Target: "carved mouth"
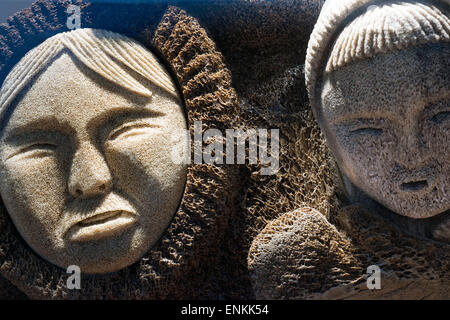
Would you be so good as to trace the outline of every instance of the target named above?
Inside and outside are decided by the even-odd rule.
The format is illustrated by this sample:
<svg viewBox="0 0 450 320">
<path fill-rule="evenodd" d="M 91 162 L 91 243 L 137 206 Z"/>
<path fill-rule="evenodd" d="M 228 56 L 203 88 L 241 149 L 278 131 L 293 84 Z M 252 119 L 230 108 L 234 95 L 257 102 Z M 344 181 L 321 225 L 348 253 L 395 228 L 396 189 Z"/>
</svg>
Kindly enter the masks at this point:
<svg viewBox="0 0 450 320">
<path fill-rule="evenodd" d="M 93 225 L 99 223 L 103 223 L 111 220 L 115 218 L 123 212 L 121 211 L 113 211 L 109 212 L 105 212 L 84 220 L 78 223 L 78 225 L 84 226 L 88 226 Z"/>
<path fill-rule="evenodd" d="M 68 237 L 71 241 L 78 242 L 83 242 L 97 240 L 108 237 L 113 236 L 122 232 L 129 228 L 137 222 L 135 215 L 130 212 L 120 210 L 116 211 L 112 211 L 101 213 L 89 218 L 82 220 L 70 228 Z"/>
<path fill-rule="evenodd" d="M 417 181 L 413 181 L 401 184 L 400 189 L 403 191 L 412 192 L 416 192 L 421 191 L 427 188 L 428 188 L 429 185 L 427 180 L 419 180 Z"/>
</svg>

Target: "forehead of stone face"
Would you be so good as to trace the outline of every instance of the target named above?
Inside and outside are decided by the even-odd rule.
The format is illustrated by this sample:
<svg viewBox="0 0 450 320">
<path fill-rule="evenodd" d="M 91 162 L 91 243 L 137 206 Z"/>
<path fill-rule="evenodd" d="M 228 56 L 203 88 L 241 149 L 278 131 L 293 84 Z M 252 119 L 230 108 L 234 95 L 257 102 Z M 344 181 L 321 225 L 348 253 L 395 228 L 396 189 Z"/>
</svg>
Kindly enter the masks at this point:
<svg viewBox="0 0 450 320">
<path fill-rule="evenodd" d="M 167 93 L 148 82 L 146 86 L 152 89 L 153 94 L 151 98 L 138 95 L 127 90 L 99 76 L 81 63 L 69 51 L 63 51 L 36 79 L 32 80 L 18 97 L 15 105 L 10 106 L 9 116 L 5 130 L 7 132 L 23 129 L 32 129 L 37 126 L 41 129 L 56 129 L 55 124 L 64 127 L 64 122 L 70 122 L 72 126 L 79 126 L 79 128 L 88 128 L 120 112 L 148 112 L 152 115 L 165 114 L 169 116 L 174 112 L 180 112 L 179 106 L 172 97 L 168 98 Z M 96 120 L 91 119 L 95 113 Z"/>
<path fill-rule="evenodd" d="M 405 117 L 410 113 L 422 109 L 428 104 L 441 99 L 449 98 L 450 92 L 450 44 L 435 44 L 379 55 L 370 59 L 359 61 L 335 71 L 325 74 L 322 93 L 322 113 L 323 117 L 332 121 L 337 121 L 354 118 L 381 117 L 394 118 Z"/>
</svg>

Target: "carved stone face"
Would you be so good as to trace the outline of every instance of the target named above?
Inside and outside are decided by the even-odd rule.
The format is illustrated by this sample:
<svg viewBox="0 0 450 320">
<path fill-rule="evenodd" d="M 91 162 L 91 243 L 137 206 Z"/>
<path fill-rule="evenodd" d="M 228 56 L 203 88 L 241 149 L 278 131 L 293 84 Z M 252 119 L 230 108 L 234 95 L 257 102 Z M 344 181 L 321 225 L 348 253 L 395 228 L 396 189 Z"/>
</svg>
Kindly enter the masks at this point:
<svg viewBox="0 0 450 320">
<path fill-rule="evenodd" d="M 354 63 L 325 76 L 322 89 L 322 109 L 319 117 L 321 126 L 344 174 L 359 188 L 389 209 L 402 215 L 414 218 L 427 218 L 444 212 L 450 208 L 450 144 L 450 49 L 448 44 L 427 46 L 384 55 Z"/>
<path fill-rule="evenodd" d="M 6 207 L 16 227 L 27 243 L 40 255 L 52 263 L 65 268 L 69 265 L 78 265 L 85 273 L 104 273 L 118 270 L 135 262 L 156 243 L 169 224 L 181 201 L 186 178 L 186 165 L 173 163 L 170 159 L 171 146 L 170 135 L 172 131 L 186 128 L 186 120 L 181 102 L 149 83 L 153 93 L 152 98 L 139 96 L 103 79 L 85 67 L 68 53 L 63 52 L 21 95 L 7 120 L 0 137 L 0 192 Z"/>
</svg>

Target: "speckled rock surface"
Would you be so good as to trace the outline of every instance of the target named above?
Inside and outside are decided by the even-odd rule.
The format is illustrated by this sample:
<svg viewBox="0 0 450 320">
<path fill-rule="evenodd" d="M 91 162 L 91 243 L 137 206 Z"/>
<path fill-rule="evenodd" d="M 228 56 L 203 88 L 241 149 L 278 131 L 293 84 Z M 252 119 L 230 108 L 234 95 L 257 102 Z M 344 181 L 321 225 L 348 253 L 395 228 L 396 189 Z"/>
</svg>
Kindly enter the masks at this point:
<svg viewBox="0 0 450 320">
<path fill-rule="evenodd" d="M 1 274 L 31 298 L 124 298 L 135 299 L 196 297 L 200 291 L 197 287 L 204 282 L 198 281 L 199 277 L 211 274 L 208 270 L 210 264 L 214 265 L 217 255 L 216 249 L 227 227 L 228 221 L 235 214 L 234 199 L 239 188 L 235 178 L 237 167 L 225 166 L 193 165 L 188 168 L 186 187 L 182 202 L 169 227 L 153 249 L 148 252 L 140 261 L 129 267 L 113 274 L 100 276 L 86 276 L 83 281 L 83 289 L 79 291 L 67 290 L 65 283 L 68 275 L 62 270 L 46 262 L 30 250 L 13 226 L 3 206 L 1 218 Z M 189 128 L 193 131 L 193 122 L 198 120 L 212 127 L 225 129 L 233 126 L 232 122 L 238 109 L 237 99 L 232 88 L 230 75 L 213 43 L 194 18 L 177 8 L 170 8 L 159 18 L 157 27 L 141 42 L 154 48 L 168 65 L 174 76 L 179 82 L 188 118 Z M 207 71 L 216 70 L 216 76 L 212 77 Z"/>
<path fill-rule="evenodd" d="M 332 207 L 329 216 L 324 217 L 322 210 L 306 208 L 293 211 L 271 221 L 254 240 L 249 253 L 249 268 L 256 297 L 272 299 L 449 299 L 449 246 L 448 242 L 449 204 L 448 124 L 449 72 L 449 34 L 448 1 L 404 1 L 382 2 L 366 0 L 330 0 L 319 18 L 309 43 L 305 69 L 309 96 L 315 116 L 337 161 L 348 198 L 340 204 L 342 208 Z M 367 266 L 378 265 L 382 271 L 382 290 L 368 290 L 364 276 Z"/>
<path fill-rule="evenodd" d="M 352 255 L 354 248 L 349 240 L 338 232 L 335 227 L 330 224 L 321 213 L 314 209 L 306 207 L 285 214 L 270 222 L 254 240 L 249 253 L 249 267 L 252 277 L 256 298 L 263 299 L 304 299 L 310 297 L 311 293 L 326 291 L 345 282 L 358 281 L 363 274 L 363 262 Z"/>
<path fill-rule="evenodd" d="M 254 236 L 272 219 L 283 213 L 305 205 L 315 206 L 328 215 L 338 203 L 334 164 L 307 103 L 302 67 L 308 38 L 323 2 L 322 0 L 248 1 L 210 1 L 205 5 L 197 1 L 174 1 L 169 3 L 186 11 L 168 7 L 166 3 L 159 1 L 149 5 L 140 4 L 136 6 L 82 3 L 82 27 L 102 28 L 130 36 L 145 44 L 152 43 L 178 80 L 187 106 L 189 122 L 200 119 L 210 127 L 264 127 L 281 129 L 280 172 L 274 176 L 259 176 L 259 166 L 236 167 L 230 175 L 227 167 L 212 168 L 197 166 L 188 170 L 188 181 L 184 202 L 189 213 L 178 214 L 161 242 L 166 250 L 153 252 L 138 265 L 112 275 L 85 279 L 86 290 L 79 294 L 64 291 L 65 275 L 60 273 L 48 284 L 46 280 L 56 271 L 43 267 L 42 272 L 32 271 L 24 274 L 19 266 L 10 263 L 19 257 L 31 255 L 9 223 L 5 223 L 9 229 L 5 236 L 17 250 L 13 251 L 5 250 L 1 271 L 31 298 L 217 298 L 254 298 L 247 267 L 247 252 Z M 9 26 L 0 27 L 0 77 L 6 76 L 12 66 L 30 49 L 56 33 L 65 31 L 66 8 L 70 1 L 41 1 L 9 21 Z M 233 115 L 240 99 L 240 118 Z M 157 267 L 151 261 L 163 261 Z M 174 249 L 172 239 L 178 237 Z M 42 278 L 36 282 L 35 274 Z"/>
<path fill-rule="evenodd" d="M 450 13 L 448 0 L 392 2 L 382 3 L 366 0 L 345 0 L 341 1 L 330 1 L 322 12 L 311 36 L 306 59 L 307 83 L 310 100 L 316 117 L 336 158 L 343 175 L 357 187 L 389 209 L 401 215 L 417 219 L 431 218 L 450 209 L 450 165 L 448 161 L 448 124 L 446 106 L 450 95 L 449 63 L 450 41 Z"/>
<path fill-rule="evenodd" d="M 1 101 L 12 101 L 16 90 L 18 97 L 17 103 L 2 103 L 5 119 L 0 141 L 0 193 L 10 216 L 22 237 L 40 256 L 64 269 L 71 265 L 77 265 L 85 273 L 107 273 L 119 270 L 136 262 L 157 242 L 177 211 L 183 194 L 186 180 L 187 164 L 171 162 L 170 156 L 174 148 L 171 142 L 173 132 L 186 130 L 185 112 L 173 81 L 163 67 L 150 52 L 130 39 L 98 29 L 80 29 L 52 37 L 31 51 L 14 67 L 0 91 Z M 108 57 L 112 53 L 115 58 L 145 79 L 139 81 Z M 88 43 L 95 43 L 95 51 L 80 52 L 80 48 L 86 48 Z M 59 48 L 46 58 L 44 53 L 49 46 Z M 43 69 L 34 73 L 26 68 L 35 68 L 38 60 Z M 97 60 L 104 61 L 110 68 L 98 67 Z M 183 138 L 184 145 L 176 147 L 184 149 L 188 148 L 188 140 Z M 120 50 L 128 51 L 126 56 L 120 56 Z M 25 73 L 26 78 L 12 76 Z M 153 70 L 151 75 L 144 70 Z M 45 58 L 52 62 L 41 62 Z"/>
<path fill-rule="evenodd" d="M 276 176 L 259 176 L 260 166 L 193 166 L 189 168 L 183 205 L 157 247 L 138 263 L 122 271 L 108 275 L 83 278 L 83 292 L 70 292 L 65 289 L 66 274 L 43 263 L 23 242 L 3 210 L 0 221 L 0 272 L 10 280 L 0 279 L 0 296 L 5 297 L 55 298 L 142 299 L 163 298 L 186 299 L 251 299 L 256 297 L 337 298 L 368 297 L 364 277 L 367 265 L 383 260 L 388 266 L 391 292 L 384 291 L 379 297 L 401 297 L 396 289 L 413 282 L 410 298 L 442 297 L 448 285 L 448 278 L 444 273 L 448 257 L 437 255 L 445 246 L 421 242 L 398 231 L 392 222 L 370 216 L 366 222 L 359 213 L 362 209 L 339 209 L 347 203 L 334 161 L 309 105 L 303 68 L 308 40 L 322 5 L 323 0 L 222 0 L 203 2 L 182 1 L 160 2 L 136 5 L 90 4 L 82 0 L 82 27 L 101 28 L 121 33 L 154 48 L 178 82 L 184 97 L 190 129 L 194 120 L 201 120 L 210 127 L 280 128 L 280 170 Z M 41 1 L 9 20 L 9 25 L 0 26 L 0 82 L 28 50 L 55 34 L 67 30 L 65 9 L 70 2 L 65 0 Z M 316 254 L 301 247 L 283 248 L 280 258 L 266 253 L 264 261 L 255 255 L 258 239 L 265 238 L 260 247 L 269 252 L 266 241 L 274 231 L 281 232 L 287 229 L 296 231 L 276 237 L 276 241 L 299 244 L 315 239 Z M 294 264 L 303 254 L 317 262 L 308 272 Z M 271 285 L 280 283 L 276 275 L 282 275 L 295 285 L 301 278 L 306 286 L 285 286 L 274 289 Z M 262 266 L 267 257 L 272 262 L 283 261 L 276 273 Z M 393 259 L 389 260 L 391 241 L 401 242 Z M 428 260 L 423 270 L 411 261 L 421 261 L 422 252 Z M 254 271 L 267 282 L 255 286 Z M 374 233 L 376 241 L 384 241 L 381 247 L 368 241 Z M 256 236 L 251 252 L 250 272 L 247 263 L 247 254 Z M 320 213 L 312 211 L 294 211 L 303 207 L 316 208 Z M 446 223 L 435 231 L 445 235 Z M 402 220 L 395 222 L 401 225 L 410 223 Z"/>
<path fill-rule="evenodd" d="M 449 267 L 449 245 L 441 242 L 426 241 L 406 235 L 391 223 L 359 206 L 355 205 L 342 208 L 336 216 L 338 228 L 331 224 L 316 209 L 304 208 L 288 213 L 270 222 L 254 240 L 249 255 L 249 268 L 251 272 L 256 297 L 260 299 L 449 299 L 450 286 Z M 366 268 L 371 265 L 378 265 L 381 269 L 381 290 L 368 290 Z"/>
<path fill-rule="evenodd" d="M 380 203 L 397 214 L 417 219 L 424 219 L 440 215 L 450 208 L 450 163 L 448 158 L 450 133 L 446 110 L 450 96 L 450 43 L 428 45 L 379 56 L 349 65 L 326 75 L 324 79 L 321 126 L 344 174 L 353 184 Z"/>
</svg>

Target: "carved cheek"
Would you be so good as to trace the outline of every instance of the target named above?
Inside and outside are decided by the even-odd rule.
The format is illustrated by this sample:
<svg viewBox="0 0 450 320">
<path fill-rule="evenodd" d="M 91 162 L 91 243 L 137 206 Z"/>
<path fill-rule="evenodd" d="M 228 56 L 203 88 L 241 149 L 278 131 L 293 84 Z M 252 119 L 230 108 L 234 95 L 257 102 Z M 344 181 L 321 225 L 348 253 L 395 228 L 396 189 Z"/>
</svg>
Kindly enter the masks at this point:
<svg viewBox="0 0 450 320">
<path fill-rule="evenodd" d="M 423 131 L 423 138 L 424 142 L 428 146 L 427 150 L 430 154 L 432 158 L 437 159 L 441 163 L 445 163 L 450 164 L 450 157 L 447 155 L 450 151 L 450 146 L 449 142 L 450 138 L 450 121 L 437 125 L 432 123 L 428 121 L 425 123 Z"/>
<path fill-rule="evenodd" d="M 105 153 L 107 161 L 114 178 L 115 187 L 127 193 L 131 196 L 139 199 L 143 201 L 153 194 L 158 198 L 158 193 L 166 191 L 170 180 L 175 173 L 171 167 L 169 153 L 170 148 L 168 135 L 163 132 L 160 128 L 156 129 L 150 129 L 145 133 L 121 139 L 117 139 L 106 143 L 105 148 Z"/>
<path fill-rule="evenodd" d="M 18 229 L 25 238 L 30 234 L 41 234 L 41 237 L 50 238 L 55 225 L 59 224 L 64 207 L 67 187 L 66 187 L 64 171 L 56 156 L 51 157 L 20 159 L 11 159 L 3 164 L 5 170 L 3 174 L 2 193 L 2 197 L 10 215 Z"/>
<path fill-rule="evenodd" d="M 450 121 L 446 122 L 438 125 L 429 122 L 425 123 L 423 132 L 424 140 L 427 146 L 427 151 L 429 154 L 432 161 L 436 161 L 437 165 L 435 166 L 436 172 L 436 179 L 439 186 L 439 189 L 442 194 L 450 194 L 450 159 L 449 154 L 450 150 L 450 146 L 449 142 L 450 138 Z"/>
<path fill-rule="evenodd" d="M 370 132 L 360 134 L 356 133 L 352 134 L 346 127 L 336 128 L 336 144 L 335 149 L 347 174 L 355 180 L 358 180 L 365 184 L 369 184 L 384 183 L 380 180 L 386 180 L 392 168 L 395 164 L 395 158 L 397 141 L 396 137 L 389 128 L 384 128 L 382 133 L 378 135 L 371 135 Z"/>
</svg>

